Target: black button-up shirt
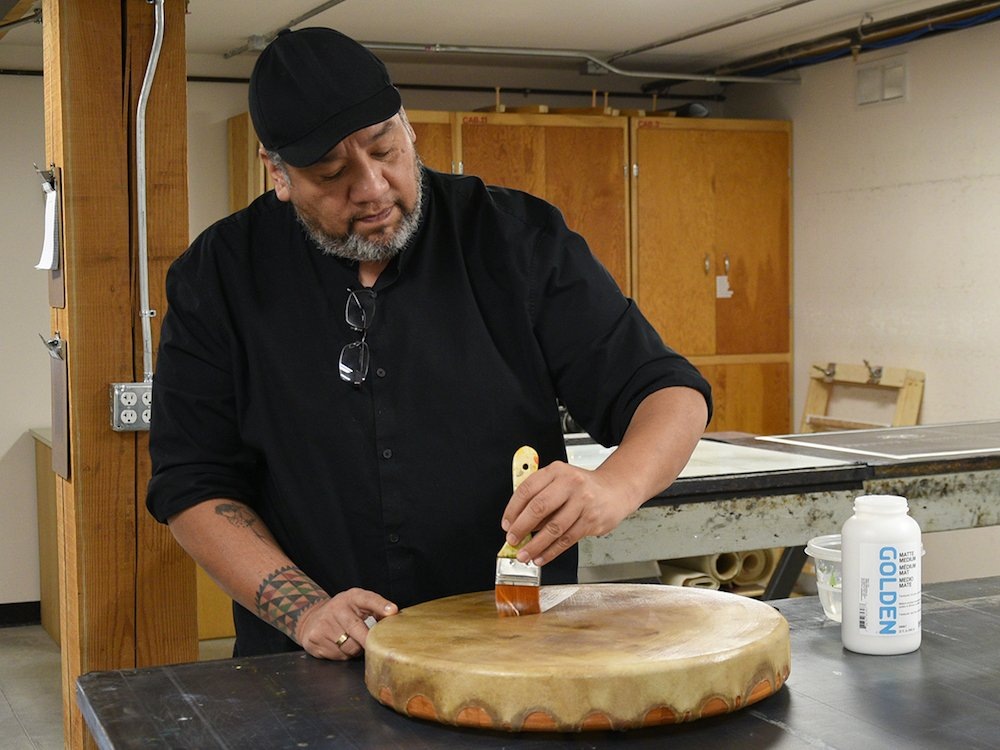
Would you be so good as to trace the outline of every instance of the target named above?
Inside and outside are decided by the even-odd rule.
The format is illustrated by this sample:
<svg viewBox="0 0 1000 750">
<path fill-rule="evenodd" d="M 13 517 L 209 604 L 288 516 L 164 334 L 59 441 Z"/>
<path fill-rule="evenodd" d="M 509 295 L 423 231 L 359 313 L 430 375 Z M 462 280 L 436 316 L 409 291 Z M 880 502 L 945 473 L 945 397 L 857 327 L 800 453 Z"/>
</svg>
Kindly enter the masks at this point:
<svg viewBox="0 0 1000 750">
<path fill-rule="evenodd" d="M 707 384 L 687 361 L 668 348 L 554 207 L 521 192 L 486 187 L 480 180 L 425 171 L 423 214 L 418 234 L 375 283 L 375 311 L 365 336 L 372 355 L 369 376 L 359 388 L 339 379 L 340 348 L 361 336 L 344 321 L 348 289 L 358 288 L 357 265 L 322 254 L 305 236 L 290 207 L 268 192 L 246 209 L 213 225 L 172 265 L 167 278 L 168 301 L 154 381 L 148 508 L 161 521 L 205 499 L 232 498 L 253 506 L 291 559 L 330 594 L 355 586 L 376 591 L 401 606 L 453 594 L 493 588 L 495 554 L 504 541 L 499 517 L 511 493 L 511 458 L 518 447 L 532 444 L 544 465 L 566 457 L 556 399 L 605 446 L 619 442 L 636 407 L 647 394 L 666 386 L 690 386 L 710 397 Z M 295 647 L 282 635 L 237 606 L 238 653 L 259 653 Z M 543 584 L 576 580 L 576 549 L 543 568 Z"/>
</svg>

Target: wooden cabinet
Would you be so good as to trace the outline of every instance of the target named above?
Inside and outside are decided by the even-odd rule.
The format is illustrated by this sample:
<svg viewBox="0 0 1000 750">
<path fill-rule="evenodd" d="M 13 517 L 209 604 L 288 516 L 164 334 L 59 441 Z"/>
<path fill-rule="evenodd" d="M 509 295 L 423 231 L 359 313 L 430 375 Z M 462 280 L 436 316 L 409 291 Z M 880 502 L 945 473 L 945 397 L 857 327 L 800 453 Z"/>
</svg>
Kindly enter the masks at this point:
<svg viewBox="0 0 1000 750">
<path fill-rule="evenodd" d="M 710 429 L 774 434 L 791 430 L 790 209 L 790 124 L 782 121 L 484 112 L 406 111 L 417 137 L 417 148 L 425 164 L 438 171 L 479 175 L 486 183 L 526 190 L 560 207 L 570 227 L 580 233 L 626 294 L 633 296 L 666 342 L 698 365 L 714 387 L 716 410 Z M 243 116 L 233 145 L 240 199 L 260 188 L 261 182 L 244 176 L 250 158 L 248 120 Z"/>
<path fill-rule="evenodd" d="M 631 277 L 629 243 L 630 232 L 628 202 L 628 118 L 546 114 L 499 113 L 458 113 L 457 151 L 463 172 L 481 177 L 486 183 L 525 190 L 560 207 L 569 227 L 585 237 L 593 253 L 605 266 L 625 293 L 631 293 Z"/>
<path fill-rule="evenodd" d="M 407 110 L 407 116 L 416 136 L 416 147 L 424 164 L 428 167 L 439 172 L 450 173 L 456 172 L 454 157 L 453 118 L 452 113 L 431 111 Z"/>
<path fill-rule="evenodd" d="M 781 434 L 789 431 L 790 365 L 784 361 L 715 362 L 699 362 L 695 361 L 699 369 L 712 386 L 715 405 L 715 411 L 709 431 L 740 431 L 758 434 Z"/>
<path fill-rule="evenodd" d="M 710 429 L 773 433 L 790 429 L 790 271 L 789 238 L 790 182 L 790 126 L 787 122 L 635 118 L 632 123 L 634 254 L 633 287 L 637 302 L 666 341 L 701 367 L 715 389 L 716 413 Z"/>
</svg>

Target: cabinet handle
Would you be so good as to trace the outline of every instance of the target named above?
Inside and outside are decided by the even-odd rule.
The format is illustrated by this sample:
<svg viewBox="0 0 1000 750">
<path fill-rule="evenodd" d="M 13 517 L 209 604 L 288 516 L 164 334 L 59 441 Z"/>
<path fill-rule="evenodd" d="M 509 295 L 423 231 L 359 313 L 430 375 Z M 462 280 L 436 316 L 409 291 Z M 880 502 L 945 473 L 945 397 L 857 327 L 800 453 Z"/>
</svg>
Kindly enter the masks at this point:
<svg viewBox="0 0 1000 750">
<path fill-rule="evenodd" d="M 710 260 L 710 256 L 706 252 L 704 259 L 704 272 L 707 276 L 710 272 L 711 265 Z"/>
<path fill-rule="evenodd" d="M 730 272 L 730 262 L 728 254 L 724 255 L 724 271 L 726 276 L 728 276 Z"/>
</svg>

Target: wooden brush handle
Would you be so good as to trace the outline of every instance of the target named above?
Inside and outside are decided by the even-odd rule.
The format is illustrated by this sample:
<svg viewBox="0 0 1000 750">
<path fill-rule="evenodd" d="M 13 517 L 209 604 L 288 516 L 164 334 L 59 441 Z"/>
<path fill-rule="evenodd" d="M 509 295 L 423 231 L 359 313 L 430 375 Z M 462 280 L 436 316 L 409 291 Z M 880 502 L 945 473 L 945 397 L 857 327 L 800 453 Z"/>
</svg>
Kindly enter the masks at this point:
<svg viewBox="0 0 1000 750">
<path fill-rule="evenodd" d="M 513 488 L 515 492 L 522 482 L 530 475 L 537 471 L 539 463 L 539 458 L 537 453 L 531 446 L 523 446 L 515 452 L 512 462 L 512 478 Z"/>
</svg>

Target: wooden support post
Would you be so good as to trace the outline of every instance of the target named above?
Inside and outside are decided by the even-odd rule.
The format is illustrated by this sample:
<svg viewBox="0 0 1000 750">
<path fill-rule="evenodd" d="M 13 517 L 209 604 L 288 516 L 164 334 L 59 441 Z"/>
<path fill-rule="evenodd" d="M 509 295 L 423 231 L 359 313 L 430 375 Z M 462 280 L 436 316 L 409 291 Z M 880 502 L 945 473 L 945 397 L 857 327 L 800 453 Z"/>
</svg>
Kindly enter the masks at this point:
<svg viewBox="0 0 1000 750">
<path fill-rule="evenodd" d="M 153 5 L 143 0 L 43 0 L 44 77 L 47 160 L 62 172 L 62 265 L 67 305 L 52 312 L 52 326 L 67 343 L 70 476 L 57 479 L 57 516 L 60 577 L 64 728 L 67 748 L 92 746 L 75 700 L 75 679 L 84 672 L 194 659 L 197 655 L 193 566 L 169 537 L 169 532 L 151 520 L 143 507 L 149 471 L 146 433 L 113 433 L 109 419 L 109 383 L 142 381 L 143 373 L 135 246 L 134 124 L 137 100 L 153 37 Z M 150 306 L 163 315 L 162 287 L 166 264 L 187 245 L 186 132 L 184 41 L 184 2 L 167 0 L 164 44 L 147 112 Z"/>
</svg>

